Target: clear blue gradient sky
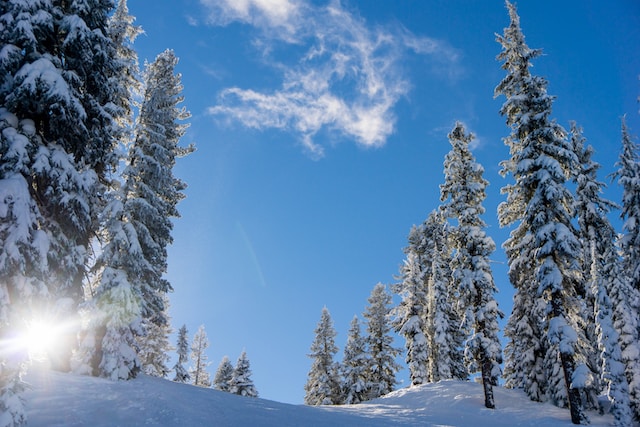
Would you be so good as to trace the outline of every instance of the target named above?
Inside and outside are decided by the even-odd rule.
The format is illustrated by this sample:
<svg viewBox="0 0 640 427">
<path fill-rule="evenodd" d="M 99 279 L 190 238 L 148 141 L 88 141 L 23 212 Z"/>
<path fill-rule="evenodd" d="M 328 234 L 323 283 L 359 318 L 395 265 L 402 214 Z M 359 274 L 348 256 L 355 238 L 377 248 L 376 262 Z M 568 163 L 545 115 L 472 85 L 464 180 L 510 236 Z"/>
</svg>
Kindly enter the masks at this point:
<svg viewBox="0 0 640 427">
<path fill-rule="evenodd" d="M 310 360 L 307 355 L 323 305 L 329 308 L 338 334 L 336 342 L 342 350 L 351 318 L 362 313 L 375 283 L 392 283 L 402 261 L 408 231 L 438 206 L 443 160 L 450 147 L 446 136 L 458 119 L 477 135 L 474 152 L 490 182 L 486 204 L 489 232 L 499 247 L 510 231 L 497 226 L 496 206 L 504 199 L 498 190 L 512 179 L 499 177 L 499 162 L 509 155 L 501 139 L 510 133 L 498 111 L 505 99 L 493 99 L 493 89 L 505 75 L 495 58 L 501 49 L 494 36 L 510 23 L 502 0 L 370 0 L 320 1 L 264 0 L 129 0 L 129 10 L 146 32 L 135 42 L 141 61 L 151 61 L 167 47 L 179 56 L 186 106 L 193 114 L 183 144 L 196 143 L 198 151 L 179 161 L 174 172 L 188 183 L 187 197 L 178 207 L 183 216 L 175 221 L 168 277 L 176 291 L 171 294 L 171 316 L 175 329 L 186 323 L 191 336 L 204 323 L 211 345 L 208 353 L 212 376 L 224 354 L 234 361 L 245 348 L 261 398 L 301 404 Z M 534 72 L 549 79 L 549 93 L 557 96 L 553 116 L 568 130 L 570 119 L 579 122 L 602 167 L 600 179 L 612 172 L 620 147 L 620 119 L 625 113 L 632 132 L 639 135 L 640 3 L 636 0 L 521 0 L 517 4 L 528 46 L 543 49 L 545 54 L 534 62 Z M 509 316 L 513 290 L 507 279 L 504 252 L 499 248 L 493 256 L 501 309 Z M 619 202 L 620 189 L 613 183 L 605 195 Z M 406 383 L 406 367 L 398 376 Z"/>
</svg>

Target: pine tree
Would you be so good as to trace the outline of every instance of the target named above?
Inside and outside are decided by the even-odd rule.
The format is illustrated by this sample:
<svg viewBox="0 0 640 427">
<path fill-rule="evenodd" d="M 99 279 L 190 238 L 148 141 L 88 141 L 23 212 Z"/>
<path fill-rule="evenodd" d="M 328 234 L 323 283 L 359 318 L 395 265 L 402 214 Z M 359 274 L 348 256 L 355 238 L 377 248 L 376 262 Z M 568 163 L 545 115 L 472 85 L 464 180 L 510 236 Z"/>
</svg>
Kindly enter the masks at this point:
<svg viewBox="0 0 640 427">
<path fill-rule="evenodd" d="M 337 335 L 328 309 L 325 306 L 322 311 L 321 318 L 315 330 L 315 337 L 310 349 L 311 353 L 307 356 L 313 359 L 306 383 L 304 387 L 305 391 L 304 403 L 308 405 L 328 405 L 341 403 L 339 400 L 340 379 L 336 376 L 336 364 L 334 361 L 334 356 L 337 352 L 338 348 L 335 344 L 335 336 Z"/>
<path fill-rule="evenodd" d="M 424 227 L 426 239 L 429 243 L 429 254 L 431 261 L 431 266 L 427 280 L 428 296 L 425 323 L 425 330 L 429 352 L 428 371 L 429 383 L 447 379 L 468 379 L 468 373 L 464 364 L 464 356 L 463 345 L 466 334 L 461 327 L 461 319 L 454 304 L 457 297 L 453 289 L 451 266 L 451 257 L 449 229 L 441 213 L 432 212 L 425 222 Z"/>
<path fill-rule="evenodd" d="M 427 370 L 428 358 L 427 340 L 425 334 L 425 314 L 427 303 L 427 291 L 425 281 L 425 275 L 420 262 L 420 255 L 410 246 L 407 250 L 407 257 L 401 269 L 402 282 L 393 288 L 394 292 L 402 297 L 402 302 L 392 311 L 395 317 L 393 324 L 394 330 L 404 337 L 407 354 L 405 359 L 410 372 L 411 385 L 419 385 L 427 382 L 428 376 Z"/>
<path fill-rule="evenodd" d="M 344 350 L 344 354 L 341 366 L 342 370 L 342 384 L 341 388 L 344 396 L 343 404 L 357 404 L 367 399 L 367 370 L 368 364 L 366 344 L 365 338 L 361 334 L 360 324 L 357 316 L 354 316 L 349 328 L 347 340 Z"/>
<path fill-rule="evenodd" d="M 167 376 L 170 370 L 167 364 L 170 359 L 168 352 L 173 350 L 168 338 L 172 331 L 169 322 L 163 325 L 151 322 L 147 319 L 142 319 L 142 326 L 143 334 L 136 337 L 139 349 L 139 355 L 141 362 L 143 372 L 148 375 L 164 378 Z M 165 311 L 168 307 L 168 299 L 165 295 L 164 301 Z"/>
<path fill-rule="evenodd" d="M 213 388 L 220 391 L 229 392 L 231 391 L 231 381 L 233 377 L 234 368 L 227 356 L 224 356 L 219 365 L 215 374 L 213 382 Z"/>
<path fill-rule="evenodd" d="M 505 95 L 506 101 L 499 112 L 505 117 L 512 132 L 505 140 L 510 149 L 511 159 L 502 162 L 502 174 L 512 174 L 516 182 L 503 188 L 508 200 L 499 206 L 499 218 L 502 226 L 518 224 L 504 244 L 508 259 L 510 280 L 516 289 L 513 312 L 505 332 L 512 345 L 506 351 L 509 376 L 521 370 L 520 377 L 508 378 L 512 384 L 524 386 L 526 394 L 536 399 L 549 387 L 552 397 L 556 398 L 557 373 L 562 377 L 573 424 L 585 422 L 579 387 L 581 383 L 574 376 L 580 363 L 577 350 L 580 344 L 580 329 L 577 325 L 580 305 L 578 290 L 582 285 L 580 260 L 581 246 L 571 222 L 573 198 L 564 184 L 577 159 L 566 137 L 566 131 L 550 118 L 553 97 L 547 95 L 547 80 L 530 74 L 531 60 L 540 55 L 540 51 L 530 49 L 525 43 L 515 6 L 507 2 L 511 23 L 497 39 L 504 49 L 499 56 L 507 75 L 495 89 L 495 95 Z M 539 378 L 541 358 L 546 378 Z M 527 331 L 520 322 L 526 319 L 531 322 Z M 532 378 L 541 383 L 528 382 Z"/>
<path fill-rule="evenodd" d="M 255 398 L 259 396 L 251 378 L 251 374 L 250 364 L 245 351 L 243 351 L 239 357 L 233 370 L 232 378 L 229 383 L 230 387 L 230 392 L 237 395 Z"/>
<path fill-rule="evenodd" d="M 630 135 L 624 117 L 622 123 L 622 150 L 616 163 L 617 170 L 612 176 L 623 189 L 621 217 L 624 221 L 623 228 L 623 235 L 620 243 L 623 254 L 624 265 L 635 289 L 640 291 L 640 148 Z"/>
<path fill-rule="evenodd" d="M 600 165 L 592 160 L 593 148 L 585 145 L 585 139 L 582 135 L 582 130 L 572 121 L 570 131 L 572 144 L 578 157 L 579 167 L 574 169 L 573 180 L 576 184 L 575 197 L 575 208 L 583 250 L 583 271 L 585 275 L 585 311 L 584 318 L 586 325 L 585 335 L 589 344 L 594 343 L 587 349 L 589 356 L 588 365 L 593 378 L 585 389 L 585 399 L 592 408 L 597 408 L 597 397 L 608 389 L 613 411 L 622 415 L 625 411 L 622 407 L 629 409 L 628 385 L 623 372 L 622 377 L 624 384 L 620 383 L 620 379 L 614 372 L 617 366 L 625 366 L 621 362 L 621 350 L 619 340 L 619 333 L 613 326 L 615 316 L 613 306 L 610 298 L 614 277 L 619 277 L 617 247 L 616 249 L 617 234 L 606 217 L 612 209 L 617 208 L 616 204 L 602 197 L 605 184 L 597 180 L 597 175 Z M 608 270 L 614 265 L 616 271 L 612 276 Z M 629 303 L 620 300 L 620 307 L 624 307 Z"/>
<path fill-rule="evenodd" d="M 620 248 L 622 255 L 621 263 L 612 257 L 606 265 L 608 269 L 607 274 L 614 282 L 610 291 L 610 297 L 615 311 L 614 324 L 620 336 L 620 342 L 627 380 L 629 384 L 631 403 L 636 420 L 640 420 L 640 364 L 637 359 L 640 352 L 639 338 L 640 330 L 640 266 L 640 251 L 637 246 L 640 241 L 640 150 L 632 138 L 623 119 L 622 126 L 622 150 L 617 163 L 617 169 L 613 175 L 623 190 L 622 203 L 623 234 L 620 239 Z"/>
<path fill-rule="evenodd" d="M 173 368 L 175 375 L 173 381 L 183 383 L 187 383 L 190 379 L 190 375 L 184 366 L 189 358 L 188 332 L 185 324 L 179 329 L 176 347 L 178 358 Z"/>
<path fill-rule="evenodd" d="M 469 144 L 474 138 L 473 134 L 466 134 L 462 124 L 458 121 L 448 137 L 453 148 L 445 158 L 445 183 L 440 186 L 441 198 L 444 203 L 441 208 L 445 216 L 457 221 L 457 225 L 452 227 L 453 243 L 455 253 L 452 263 L 452 276 L 459 294 L 457 309 L 463 313 L 463 323 L 472 326 L 473 334 L 466 342 L 465 352 L 467 356 L 469 373 L 481 372 L 485 396 L 485 407 L 494 408 L 493 386 L 497 385 L 502 359 L 501 346 L 498 335 L 498 318 L 502 316 L 494 296 L 497 291 L 489 263 L 489 257 L 495 249 L 494 241 L 483 231 L 486 225 L 480 216 L 485 212 L 482 204 L 486 196 L 485 189 L 488 183 L 483 177 L 483 168 L 475 160 L 469 149 Z"/>
<path fill-rule="evenodd" d="M 389 393 L 394 390 L 397 383 L 396 374 L 400 367 L 395 361 L 395 357 L 400 353 L 400 349 L 393 346 L 393 338 L 390 334 L 391 330 L 391 312 L 392 296 L 387 293 L 385 285 L 378 283 L 373 289 L 368 300 L 368 304 L 363 315 L 366 320 L 366 340 L 369 354 L 368 379 L 368 388 L 367 395 L 368 399 L 373 399 Z"/>
<path fill-rule="evenodd" d="M 107 32 L 108 14 L 114 4 L 108 0 L 60 2 L 3 1 L 0 22 L 0 43 L 3 53 L 0 62 L 0 155 L 3 160 L 0 169 L 0 191 L 5 201 L 0 222 L 0 341 L 19 328 L 28 320 L 15 309 L 22 306 L 24 313 L 41 315 L 44 321 L 67 325 L 66 333 L 58 339 L 60 352 L 48 355 L 54 368 L 68 371 L 71 351 L 75 340 L 74 319 L 77 308 L 83 299 L 83 281 L 95 215 L 107 170 L 115 165 L 116 128 L 114 124 L 123 112 L 113 101 L 115 83 L 110 80 L 117 72 L 114 45 Z M 24 412 L 19 403 L 21 357 L 1 355 L 0 412 L 9 415 L 9 422 L 18 425 L 24 422 Z"/>
<path fill-rule="evenodd" d="M 182 192 L 186 187 L 185 183 L 173 176 L 172 171 L 177 157 L 181 157 L 193 151 L 194 147 L 181 148 L 177 145 L 188 125 L 177 123 L 191 116 L 185 109 L 177 106 L 182 102 L 180 76 L 174 72 L 178 60 L 171 49 L 159 55 L 147 68 L 144 78 L 146 87 L 135 131 L 135 139 L 129 151 L 127 168 L 124 172 L 126 201 L 124 209 L 130 222 L 138 237 L 140 255 L 144 260 L 138 271 L 139 283 L 142 300 L 142 317 L 160 326 L 167 323 L 163 301 L 166 293 L 172 290 L 170 283 L 162 277 L 167 269 L 167 246 L 172 243 L 171 232 L 172 228 L 171 217 L 179 217 L 176 204 L 185 197 Z"/>
<path fill-rule="evenodd" d="M 204 326 L 202 324 L 194 336 L 191 346 L 191 359 L 193 364 L 189 371 L 189 375 L 193 383 L 191 384 L 202 387 L 210 387 L 210 377 L 207 370 L 209 365 L 206 349 L 209 347 L 209 343 Z"/>
</svg>

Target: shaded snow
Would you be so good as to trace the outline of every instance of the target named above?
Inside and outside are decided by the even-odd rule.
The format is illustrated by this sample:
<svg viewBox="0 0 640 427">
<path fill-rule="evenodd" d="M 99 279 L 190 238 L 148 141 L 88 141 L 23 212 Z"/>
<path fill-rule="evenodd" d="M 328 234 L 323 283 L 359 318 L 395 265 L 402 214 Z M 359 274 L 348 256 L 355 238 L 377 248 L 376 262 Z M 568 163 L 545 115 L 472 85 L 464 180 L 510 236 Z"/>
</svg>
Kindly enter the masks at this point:
<svg viewBox="0 0 640 427">
<path fill-rule="evenodd" d="M 495 387 L 497 410 L 484 409 L 481 384 L 457 381 L 446 381 L 398 390 L 382 398 L 356 405 L 313 407 L 286 404 L 260 399 L 243 397 L 211 389 L 207 389 L 142 375 L 135 380 L 115 382 L 97 378 L 52 372 L 41 366 L 35 366 L 26 377 L 31 389 L 25 394 L 29 427 L 82 426 L 103 427 L 110 426 L 252 426 L 360 426 L 365 427 L 400 426 L 455 426 L 459 427 L 571 426 L 569 411 L 545 404 L 531 402 L 522 392 Z M 612 424 L 612 418 L 590 413 L 592 426 L 603 426 Z"/>
</svg>

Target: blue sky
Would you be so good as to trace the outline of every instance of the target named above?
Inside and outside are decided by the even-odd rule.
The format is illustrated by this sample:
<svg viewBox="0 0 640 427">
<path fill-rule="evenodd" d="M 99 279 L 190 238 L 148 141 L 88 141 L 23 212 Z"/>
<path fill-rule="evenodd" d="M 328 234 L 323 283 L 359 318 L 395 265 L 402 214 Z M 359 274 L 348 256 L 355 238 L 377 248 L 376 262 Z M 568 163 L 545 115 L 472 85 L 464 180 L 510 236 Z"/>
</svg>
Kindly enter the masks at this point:
<svg viewBox="0 0 640 427">
<path fill-rule="evenodd" d="M 208 353 L 212 375 L 224 354 L 234 361 L 245 348 L 261 398 L 301 404 L 310 360 L 307 356 L 323 306 L 330 310 L 338 335 L 335 342 L 343 349 L 350 320 L 363 312 L 375 283 L 392 283 L 402 261 L 408 231 L 438 206 L 443 160 L 450 147 L 446 136 L 458 119 L 477 135 L 474 152 L 490 183 L 486 202 L 488 231 L 499 247 L 509 233 L 497 225 L 496 212 L 502 186 L 511 181 L 498 176 L 499 162 L 509 155 L 501 139 L 510 133 L 498 111 L 504 98 L 493 99 L 493 89 L 505 75 L 495 58 L 501 49 L 494 37 L 510 22 L 502 0 L 297 1 L 290 0 L 129 0 L 129 10 L 146 32 L 135 42 L 141 61 L 151 61 L 167 47 L 174 50 L 180 61 L 186 108 L 193 114 L 183 144 L 195 143 L 198 151 L 179 161 L 174 172 L 189 185 L 174 230 L 174 243 L 169 252 L 169 279 L 173 286 L 170 315 L 176 329 L 186 323 L 191 335 L 204 323 L 211 345 Z M 595 148 L 603 181 L 612 170 L 620 149 L 620 119 L 625 113 L 632 133 L 640 134 L 639 96 L 640 92 L 640 4 L 636 0 L 582 1 L 522 0 L 517 4 L 528 46 L 543 49 L 545 54 L 534 62 L 534 72 L 549 79 L 549 92 L 557 96 L 553 116 L 567 129 L 571 119 L 584 127 L 584 135 Z M 499 248 L 493 256 L 500 308 L 509 315 L 513 290 L 507 279 L 504 253 Z M 617 202 L 621 191 L 612 184 L 605 195 Z M 406 368 L 398 376 L 406 381 Z"/>
</svg>

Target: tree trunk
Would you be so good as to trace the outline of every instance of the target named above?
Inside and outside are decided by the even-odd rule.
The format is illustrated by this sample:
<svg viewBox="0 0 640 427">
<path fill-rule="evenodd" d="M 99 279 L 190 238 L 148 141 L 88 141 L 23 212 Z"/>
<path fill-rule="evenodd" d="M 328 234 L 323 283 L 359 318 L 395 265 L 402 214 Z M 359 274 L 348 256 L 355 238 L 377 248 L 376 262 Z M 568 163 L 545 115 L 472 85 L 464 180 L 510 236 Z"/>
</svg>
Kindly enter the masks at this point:
<svg viewBox="0 0 640 427">
<path fill-rule="evenodd" d="M 485 401 L 485 407 L 491 409 L 495 409 L 495 404 L 493 390 L 493 383 L 491 374 L 491 370 L 492 364 L 490 359 L 485 356 L 482 365 L 482 379 L 484 391 Z"/>
<path fill-rule="evenodd" d="M 565 382 L 567 389 L 568 400 L 572 423 L 575 424 L 579 424 L 586 423 L 586 418 L 583 412 L 581 397 L 578 389 L 574 387 L 571 387 L 571 381 L 575 368 L 573 359 L 570 354 L 561 353 L 560 355 L 562 366 L 564 372 Z"/>
</svg>

